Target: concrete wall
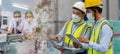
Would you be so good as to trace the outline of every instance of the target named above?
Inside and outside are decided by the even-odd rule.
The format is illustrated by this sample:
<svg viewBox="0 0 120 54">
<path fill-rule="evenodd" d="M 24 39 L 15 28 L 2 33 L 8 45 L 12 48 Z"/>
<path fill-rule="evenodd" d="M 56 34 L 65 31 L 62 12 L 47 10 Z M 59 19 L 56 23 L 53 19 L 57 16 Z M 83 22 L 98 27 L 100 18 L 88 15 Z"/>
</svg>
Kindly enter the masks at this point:
<svg viewBox="0 0 120 54">
<path fill-rule="evenodd" d="M 80 1 L 78 0 L 58 0 L 58 20 L 63 21 L 64 21 L 71 18 L 72 12 L 72 6 L 76 1 Z"/>
<path fill-rule="evenodd" d="M 120 17 L 119 13 L 120 9 L 119 11 L 119 5 L 120 1 L 118 0 L 102 0 L 103 2 L 103 14 L 107 19 L 112 20 L 119 20 L 119 15 Z"/>
<path fill-rule="evenodd" d="M 57 27 L 59 28 L 57 28 L 59 32 L 63 26 L 65 21 L 71 19 L 72 15 L 72 5 L 76 2 L 81 0 L 58 0 L 58 23 Z"/>
<path fill-rule="evenodd" d="M 119 14 L 118 15 L 119 11 L 119 5 L 118 7 L 119 3 L 119 0 L 102 0 L 103 2 L 103 6 L 104 4 L 103 9 L 103 15 L 107 18 L 113 20 L 118 20 Z M 63 21 L 68 19 L 71 18 L 72 9 L 72 5 L 77 1 L 80 1 L 78 0 L 58 0 L 58 20 Z"/>
<path fill-rule="evenodd" d="M 119 7 L 118 4 L 119 0 L 109 0 L 109 11 L 110 9 L 109 15 L 110 19 L 114 20 L 118 20 L 119 16 L 118 17 L 119 13 L 118 15 L 119 11 Z"/>
</svg>

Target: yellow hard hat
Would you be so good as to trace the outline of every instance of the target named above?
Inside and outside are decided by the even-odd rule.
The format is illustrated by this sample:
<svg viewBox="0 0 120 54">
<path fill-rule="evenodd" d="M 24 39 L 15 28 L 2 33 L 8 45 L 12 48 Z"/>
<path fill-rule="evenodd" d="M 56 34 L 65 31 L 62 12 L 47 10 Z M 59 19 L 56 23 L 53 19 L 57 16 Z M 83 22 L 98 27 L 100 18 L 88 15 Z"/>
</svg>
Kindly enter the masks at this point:
<svg viewBox="0 0 120 54">
<path fill-rule="evenodd" d="M 101 0 L 85 0 L 85 8 L 96 6 L 98 6 L 102 4 L 103 4 Z"/>
</svg>

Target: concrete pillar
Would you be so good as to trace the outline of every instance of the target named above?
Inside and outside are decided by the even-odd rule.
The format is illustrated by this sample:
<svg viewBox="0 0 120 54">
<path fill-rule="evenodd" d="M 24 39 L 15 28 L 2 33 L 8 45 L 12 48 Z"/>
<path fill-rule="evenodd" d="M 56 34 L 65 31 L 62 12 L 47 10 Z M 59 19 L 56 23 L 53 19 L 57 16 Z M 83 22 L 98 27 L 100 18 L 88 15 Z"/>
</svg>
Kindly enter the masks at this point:
<svg viewBox="0 0 120 54">
<path fill-rule="evenodd" d="M 109 19 L 112 20 L 118 20 L 119 16 L 119 13 L 118 15 L 119 11 L 119 7 L 118 4 L 119 0 L 109 0 Z"/>
</svg>

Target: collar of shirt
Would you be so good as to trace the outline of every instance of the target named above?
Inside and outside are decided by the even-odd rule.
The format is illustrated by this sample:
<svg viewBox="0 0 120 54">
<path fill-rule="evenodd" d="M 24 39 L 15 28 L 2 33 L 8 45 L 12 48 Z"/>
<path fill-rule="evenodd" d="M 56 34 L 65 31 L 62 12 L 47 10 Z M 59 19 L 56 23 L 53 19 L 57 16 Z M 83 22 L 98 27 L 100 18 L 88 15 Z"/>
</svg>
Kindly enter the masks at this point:
<svg viewBox="0 0 120 54">
<path fill-rule="evenodd" d="M 77 27 L 83 23 L 84 23 L 84 20 L 81 21 L 75 24 L 73 24 L 72 31 L 72 35 L 74 32 L 77 28 Z"/>
<path fill-rule="evenodd" d="M 100 19 L 99 20 L 95 22 L 95 24 L 99 24 L 103 19 L 105 19 L 105 17 Z"/>
<path fill-rule="evenodd" d="M 83 20 L 75 24 L 72 25 L 74 26 L 79 26 L 80 25 L 85 21 Z"/>
<path fill-rule="evenodd" d="M 94 28 L 96 32 L 96 29 L 102 20 L 106 18 L 105 17 L 103 18 L 102 18 L 95 22 Z"/>
</svg>

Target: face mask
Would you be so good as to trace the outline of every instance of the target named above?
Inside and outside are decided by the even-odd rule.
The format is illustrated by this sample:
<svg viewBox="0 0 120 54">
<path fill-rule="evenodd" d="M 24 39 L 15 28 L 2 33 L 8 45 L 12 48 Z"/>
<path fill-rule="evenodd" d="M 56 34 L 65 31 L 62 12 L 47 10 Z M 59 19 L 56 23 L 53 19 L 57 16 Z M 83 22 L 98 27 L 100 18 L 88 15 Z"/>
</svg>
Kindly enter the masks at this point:
<svg viewBox="0 0 120 54">
<path fill-rule="evenodd" d="M 92 13 L 87 13 L 87 16 L 88 20 L 94 20 L 94 17 L 92 17 Z"/>
<path fill-rule="evenodd" d="M 20 18 L 15 18 L 16 23 L 17 22 L 20 21 Z"/>
<path fill-rule="evenodd" d="M 74 22 L 78 22 L 82 19 L 80 17 L 74 14 L 72 14 L 72 21 Z"/>
<path fill-rule="evenodd" d="M 30 22 L 34 19 L 31 18 L 26 19 L 27 22 Z"/>
</svg>

